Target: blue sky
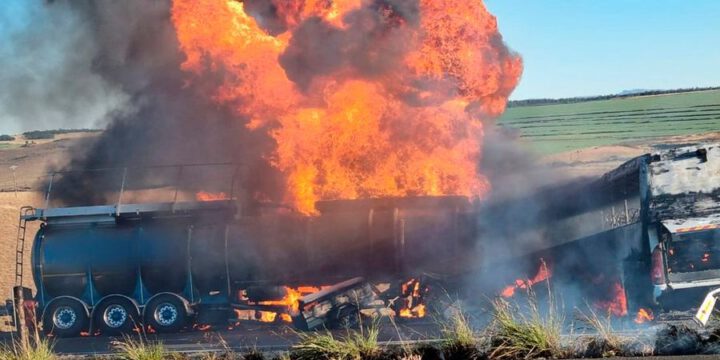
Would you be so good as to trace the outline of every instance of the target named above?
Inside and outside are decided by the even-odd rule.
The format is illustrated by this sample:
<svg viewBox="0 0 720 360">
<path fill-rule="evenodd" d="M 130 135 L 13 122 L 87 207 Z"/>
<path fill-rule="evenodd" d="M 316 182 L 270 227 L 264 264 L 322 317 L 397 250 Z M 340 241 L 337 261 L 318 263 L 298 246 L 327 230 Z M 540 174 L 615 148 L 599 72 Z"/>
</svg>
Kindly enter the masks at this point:
<svg viewBox="0 0 720 360">
<path fill-rule="evenodd" d="M 667 89 L 700 86 L 720 86 L 720 0 L 484 0 L 488 8 L 497 17 L 500 29 L 507 44 L 523 56 L 525 67 L 523 78 L 510 99 L 573 97 L 609 94 L 631 89 Z M 103 80 L 90 72 L 89 62 L 93 59 L 82 59 L 88 47 L 72 18 L 50 15 L 42 0 L 6 0 L 0 8 L 0 79 L 15 91 L 0 91 L 0 134 L 47 127 L 92 127 L 102 123 L 103 115 L 120 103 L 119 98 Z M 57 72 L 67 62 L 84 71 L 84 94 L 73 94 L 69 97 L 58 97 L 57 87 L 47 86 L 57 83 L 64 89 L 63 82 L 73 78 L 79 84 L 80 75 Z M 30 107 L 23 100 L 33 102 Z M 46 99 L 53 99 L 52 105 Z"/>
<path fill-rule="evenodd" d="M 486 7 L 497 17 L 500 30 L 507 44 L 523 56 L 525 65 L 523 77 L 511 99 L 572 97 L 615 93 L 630 89 L 667 89 L 700 86 L 720 86 L 720 0 L 485 0 Z"/>
</svg>

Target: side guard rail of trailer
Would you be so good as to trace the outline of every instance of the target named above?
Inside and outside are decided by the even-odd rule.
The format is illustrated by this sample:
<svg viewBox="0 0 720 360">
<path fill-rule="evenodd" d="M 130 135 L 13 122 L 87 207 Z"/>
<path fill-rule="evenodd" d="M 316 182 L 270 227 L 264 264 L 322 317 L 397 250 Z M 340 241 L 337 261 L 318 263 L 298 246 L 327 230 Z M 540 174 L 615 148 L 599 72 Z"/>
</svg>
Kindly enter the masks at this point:
<svg viewBox="0 0 720 360">
<path fill-rule="evenodd" d="M 58 210 L 62 212 L 73 211 L 120 215 L 128 203 L 127 193 L 134 190 L 156 190 L 157 199 L 145 200 L 141 202 L 154 203 L 173 204 L 173 209 L 187 202 L 196 202 L 196 198 L 188 199 L 183 191 L 191 189 L 217 197 L 210 200 L 234 200 L 238 189 L 238 180 L 243 172 L 249 171 L 243 164 L 226 162 L 222 163 L 198 163 L 169 165 L 133 166 L 114 168 L 86 169 L 77 170 L 71 169 L 49 173 L 44 196 L 44 208 L 34 209 L 25 215 L 26 220 L 35 220 L 55 215 L 68 216 L 68 214 L 54 214 L 53 209 L 59 207 L 53 203 L 55 193 L 79 192 L 78 185 L 73 181 L 62 181 L 66 176 L 73 180 L 77 177 L 81 177 L 97 190 L 104 194 L 100 203 L 89 203 L 83 202 L 80 206 L 63 202 L 60 207 L 70 208 L 77 207 L 73 210 Z M 89 214 L 72 214 L 76 216 Z"/>
</svg>

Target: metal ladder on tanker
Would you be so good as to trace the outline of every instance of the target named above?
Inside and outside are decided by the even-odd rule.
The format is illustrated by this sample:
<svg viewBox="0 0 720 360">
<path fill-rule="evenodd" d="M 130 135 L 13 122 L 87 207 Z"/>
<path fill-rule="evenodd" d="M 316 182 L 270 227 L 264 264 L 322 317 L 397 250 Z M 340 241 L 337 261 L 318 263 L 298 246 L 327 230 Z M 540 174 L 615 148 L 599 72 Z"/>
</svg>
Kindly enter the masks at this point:
<svg viewBox="0 0 720 360">
<path fill-rule="evenodd" d="M 27 226 L 27 216 L 34 212 L 34 207 L 24 206 L 20 210 L 18 225 L 18 231 L 16 245 L 16 256 L 15 279 L 15 286 L 23 286 L 24 253 L 25 247 L 25 241 Z"/>
</svg>

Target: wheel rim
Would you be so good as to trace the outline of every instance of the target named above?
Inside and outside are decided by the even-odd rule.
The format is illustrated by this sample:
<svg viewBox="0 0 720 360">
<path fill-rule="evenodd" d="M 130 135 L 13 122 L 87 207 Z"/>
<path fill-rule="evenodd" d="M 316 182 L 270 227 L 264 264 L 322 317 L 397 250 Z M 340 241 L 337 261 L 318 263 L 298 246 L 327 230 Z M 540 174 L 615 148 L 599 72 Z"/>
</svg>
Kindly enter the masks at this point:
<svg viewBox="0 0 720 360">
<path fill-rule="evenodd" d="M 155 309 L 153 316 L 157 323 L 163 326 L 170 326 L 176 323 L 178 319 L 179 312 L 176 306 L 170 303 L 165 302 L 158 305 Z"/>
<path fill-rule="evenodd" d="M 75 311 L 71 307 L 67 306 L 60 306 L 54 311 L 52 320 L 55 327 L 62 330 L 66 330 L 71 328 L 76 323 L 77 319 L 77 315 Z"/>
<path fill-rule="evenodd" d="M 124 325 L 127 321 L 128 317 L 128 312 L 126 308 L 118 304 L 114 304 L 107 307 L 103 313 L 103 321 L 108 327 L 116 329 Z"/>
</svg>

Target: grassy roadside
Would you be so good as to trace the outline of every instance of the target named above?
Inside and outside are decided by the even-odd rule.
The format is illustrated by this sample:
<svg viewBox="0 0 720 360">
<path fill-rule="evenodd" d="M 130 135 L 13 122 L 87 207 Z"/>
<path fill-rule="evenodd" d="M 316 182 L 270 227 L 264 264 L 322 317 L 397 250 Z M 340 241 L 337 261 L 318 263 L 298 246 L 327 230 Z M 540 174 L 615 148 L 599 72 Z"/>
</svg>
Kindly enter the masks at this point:
<svg viewBox="0 0 720 360">
<path fill-rule="evenodd" d="M 720 90 L 704 91 L 647 96 L 640 96 L 617 99 L 573 103 L 532 106 L 521 106 L 508 108 L 498 122 L 502 126 L 519 132 L 521 137 L 531 141 L 530 146 L 542 153 L 549 154 L 596 146 L 620 144 L 625 142 L 680 135 L 698 134 L 717 131 L 720 120 Z"/>
<path fill-rule="evenodd" d="M 36 339 L 30 344 L 24 346 L 18 342 L 15 342 L 10 345 L 4 345 L 0 344 L 0 360 L 55 360 L 59 357 L 53 352 L 53 345 L 50 340 L 44 339 Z"/>
</svg>

